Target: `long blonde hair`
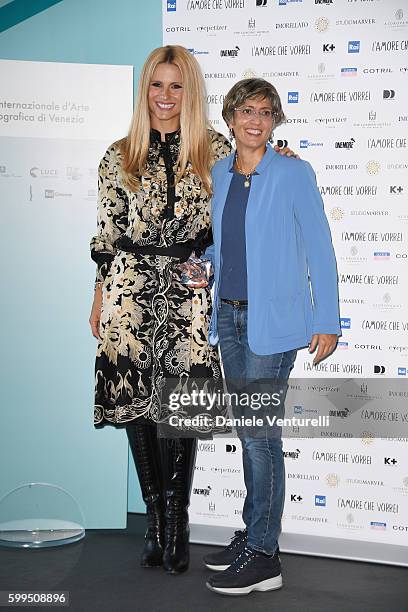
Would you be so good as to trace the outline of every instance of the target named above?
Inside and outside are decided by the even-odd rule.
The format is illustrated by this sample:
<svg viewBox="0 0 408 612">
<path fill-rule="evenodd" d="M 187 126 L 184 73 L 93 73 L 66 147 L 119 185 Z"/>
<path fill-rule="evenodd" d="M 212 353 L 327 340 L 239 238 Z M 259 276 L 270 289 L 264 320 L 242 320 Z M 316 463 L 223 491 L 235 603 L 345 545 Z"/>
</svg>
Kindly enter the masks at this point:
<svg viewBox="0 0 408 612">
<path fill-rule="evenodd" d="M 199 176 L 207 193 L 211 195 L 211 178 L 210 169 L 212 157 L 206 109 L 205 90 L 204 82 L 198 62 L 185 47 L 173 45 L 169 45 L 153 50 L 148 57 L 142 69 L 134 111 L 128 136 L 121 142 L 121 146 L 124 160 L 122 165 L 125 183 L 132 189 L 137 190 L 140 184 L 140 177 L 145 173 L 150 139 L 150 120 L 148 102 L 148 93 L 153 74 L 158 64 L 163 63 L 171 63 L 178 67 L 182 75 L 183 91 L 180 119 L 180 149 L 175 181 L 178 182 L 185 172 L 189 161 L 192 166 L 193 172 Z"/>
</svg>

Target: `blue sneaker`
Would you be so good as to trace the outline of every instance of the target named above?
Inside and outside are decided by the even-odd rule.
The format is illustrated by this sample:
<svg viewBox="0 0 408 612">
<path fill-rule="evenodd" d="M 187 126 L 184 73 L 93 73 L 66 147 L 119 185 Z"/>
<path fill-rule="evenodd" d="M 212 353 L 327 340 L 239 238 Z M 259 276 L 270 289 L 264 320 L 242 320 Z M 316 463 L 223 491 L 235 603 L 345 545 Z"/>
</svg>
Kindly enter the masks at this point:
<svg viewBox="0 0 408 612">
<path fill-rule="evenodd" d="M 215 571 L 222 571 L 228 568 L 244 548 L 247 542 L 247 536 L 248 538 L 247 530 L 237 530 L 232 538 L 230 543 L 227 547 L 220 551 L 206 555 L 203 559 L 205 566 L 209 569 Z"/>
<path fill-rule="evenodd" d="M 271 557 L 248 546 L 245 547 L 229 567 L 229 568 L 220 573 L 211 575 L 206 585 L 209 589 L 217 593 L 227 595 L 246 595 L 253 591 L 267 591 L 279 589 L 283 585 L 281 573 L 281 567 L 278 548 Z"/>
</svg>

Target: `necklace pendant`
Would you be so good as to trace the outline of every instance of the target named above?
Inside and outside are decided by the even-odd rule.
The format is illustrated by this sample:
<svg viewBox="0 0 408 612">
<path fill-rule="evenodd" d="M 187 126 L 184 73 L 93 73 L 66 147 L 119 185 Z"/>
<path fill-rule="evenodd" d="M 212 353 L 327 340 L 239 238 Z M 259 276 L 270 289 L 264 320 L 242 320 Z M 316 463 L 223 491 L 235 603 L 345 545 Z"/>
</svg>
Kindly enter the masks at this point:
<svg viewBox="0 0 408 612">
<path fill-rule="evenodd" d="M 244 182 L 244 187 L 249 188 L 250 186 L 250 180 L 247 178 Z"/>
</svg>

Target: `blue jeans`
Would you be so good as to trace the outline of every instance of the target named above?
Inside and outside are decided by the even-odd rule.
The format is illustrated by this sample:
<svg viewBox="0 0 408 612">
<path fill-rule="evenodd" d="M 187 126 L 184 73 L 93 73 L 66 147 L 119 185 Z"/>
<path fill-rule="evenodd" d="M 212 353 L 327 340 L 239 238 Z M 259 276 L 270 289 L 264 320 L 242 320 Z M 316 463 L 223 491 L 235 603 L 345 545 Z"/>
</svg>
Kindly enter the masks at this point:
<svg viewBox="0 0 408 612">
<path fill-rule="evenodd" d="M 281 428 L 267 426 L 259 429 L 255 435 L 248 435 L 248 429 L 238 427 L 237 431 L 242 445 L 244 478 L 247 493 L 243 509 L 243 519 L 248 531 L 248 544 L 255 549 L 268 554 L 273 554 L 278 546 L 278 538 L 281 531 L 281 518 L 283 509 L 285 492 L 285 473 L 281 434 Z M 244 384 L 245 389 L 265 391 L 267 387 L 273 388 L 273 382 L 286 383 L 296 358 L 297 350 L 269 355 L 257 355 L 249 348 L 247 334 L 247 307 L 232 305 L 222 302 L 218 314 L 218 333 L 223 366 L 228 390 L 231 394 Z M 285 389 L 280 407 L 279 417 L 284 417 L 284 403 Z"/>
</svg>

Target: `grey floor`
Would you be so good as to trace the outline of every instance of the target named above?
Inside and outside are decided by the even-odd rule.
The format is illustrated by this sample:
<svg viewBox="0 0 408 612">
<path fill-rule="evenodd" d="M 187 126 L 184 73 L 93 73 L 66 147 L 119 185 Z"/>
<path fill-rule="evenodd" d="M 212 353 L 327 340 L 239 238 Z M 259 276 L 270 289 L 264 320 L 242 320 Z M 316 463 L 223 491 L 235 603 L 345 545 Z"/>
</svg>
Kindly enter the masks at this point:
<svg viewBox="0 0 408 612">
<path fill-rule="evenodd" d="M 142 548 L 145 516 L 129 514 L 127 530 L 88 531 L 84 541 L 69 546 L 42 550 L 17 550 L 0 548 L 0 590 L 63 590 L 71 592 L 69 610 L 89 612 L 160 612 L 208 612 L 230 610 L 237 612 L 278 610 L 282 612 L 375 612 L 408 612 L 408 572 L 406 568 L 286 554 L 282 554 L 284 581 L 284 589 L 268 593 L 254 593 L 245 597 L 227 597 L 214 594 L 205 587 L 205 581 L 209 573 L 202 565 L 202 556 L 212 547 L 201 545 L 191 545 L 191 566 L 187 573 L 177 576 L 168 576 L 159 568 L 145 569 L 139 568 L 139 555 Z"/>
</svg>

